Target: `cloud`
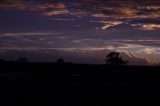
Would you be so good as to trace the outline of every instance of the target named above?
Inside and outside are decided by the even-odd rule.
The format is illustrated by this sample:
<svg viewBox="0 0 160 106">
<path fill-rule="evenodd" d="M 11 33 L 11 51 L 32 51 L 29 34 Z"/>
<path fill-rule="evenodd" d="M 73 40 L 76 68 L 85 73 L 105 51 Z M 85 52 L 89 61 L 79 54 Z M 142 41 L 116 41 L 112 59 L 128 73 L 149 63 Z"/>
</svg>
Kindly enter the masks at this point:
<svg viewBox="0 0 160 106">
<path fill-rule="evenodd" d="M 56 15 L 65 14 L 69 13 L 69 11 L 65 9 L 63 10 L 53 10 L 47 11 L 43 14 L 50 16 Z"/>
<path fill-rule="evenodd" d="M 1 3 L 0 4 L 0 8 L 13 8 L 23 10 L 27 10 L 35 12 L 37 12 L 37 14 L 46 15 L 50 16 L 52 15 L 67 14 L 67 9 L 66 11 L 65 6 L 64 4 L 59 2 L 53 3 L 47 3 L 49 2 L 42 3 L 34 1 L 17 0 L 10 0 L 12 1 L 6 0 L 5 2 Z"/>
<path fill-rule="evenodd" d="M 120 21 L 102 21 L 101 23 L 102 23 L 105 25 L 101 28 L 104 30 L 108 29 L 108 28 L 122 24 L 124 23 Z"/>
<path fill-rule="evenodd" d="M 104 62 L 104 58 L 106 54 L 112 51 L 124 52 L 129 54 L 125 54 L 125 59 L 131 62 L 128 64 L 140 64 L 142 65 L 147 64 L 151 61 L 148 60 L 152 60 L 151 63 L 154 62 L 158 62 L 160 58 L 159 56 L 160 52 L 160 48 L 159 47 L 151 46 L 145 46 L 140 43 L 144 41 L 149 42 L 153 42 L 158 41 L 159 43 L 159 40 L 129 40 L 121 39 L 113 40 L 93 39 L 77 39 L 61 36 L 54 36 L 56 37 L 50 36 L 34 36 L 34 38 L 32 34 L 32 36 L 26 36 L 28 37 L 19 36 L 22 38 L 11 38 L 11 36 L 10 35 L 8 40 L 8 37 L 1 39 L 0 54 L 6 54 L 10 52 L 8 51 L 21 52 L 31 52 L 37 54 L 44 54 L 46 55 L 51 54 L 49 55 L 54 54 L 54 56 L 58 56 L 59 53 L 63 53 L 63 55 L 67 57 L 68 56 L 67 54 L 77 55 L 81 57 L 87 58 L 89 57 L 92 61 L 92 58 L 96 58 L 99 59 L 99 63 L 103 63 Z M 139 42 L 139 44 L 132 44 L 132 42 Z M 157 57 L 153 59 L 152 55 L 157 55 Z M 139 54 L 144 54 L 142 55 L 139 58 Z M 63 43 L 60 42 L 64 41 L 63 42 Z M 148 57 L 148 59 L 145 58 Z M 131 43 L 128 42 L 130 41 Z M 149 55 L 151 56 L 146 56 Z"/>
<path fill-rule="evenodd" d="M 129 46 L 135 45 L 133 46 L 138 45 L 147 46 L 152 48 L 157 47 L 159 47 L 160 41 L 160 40 L 155 38 L 156 39 L 151 38 L 153 39 L 136 39 L 138 40 L 130 39 L 118 39 L 120 40 L 116 39 L 112 40 L 114 42 L 118 42 L 126 44 L 130 44 L 127 46 L 131 45 Z"/>
<path fill-rule="evenodd" d="M 117 51 L 118 50 L 122 52 L 124 51 L 127 52 L 141 53 L 148 54 L 152 54 L 152 53 L 156 54 L 160 54 L 160 50 L 159 52 L 160 48 L 160 47 L 148 46 L 146 46 L 138 44 L 124 44 L 127 46 L 117 47 Z"/>
<path fill-rule="evenodd" d="M 132 53 L 126 52 L 121 52 L 121 54 L 120 54 L 123 59 L 128 61 L 128 64 L 131 65 L 151 65 L 151 63 L 149 59 L 145 58 L 141 58 L 136 56 Z"/>
<path fill-rule="evenodd" d="M 75 21 L 75 19 L 67 18 L 52 18 L 52 20 L 59 21 Z"/>
<path fill-rule="evenodd" d="M 155 52 L 154 48 L 146 48 L 142 50 L 144 53 L 150 54 Z"/>
<path fill-rule="evenodd" d="M 160 24 L 150 23 L 140 23 L 136 24 L 132 24 L 132 26 L 137 27 L 138 27 L 143 30 L 153 30 L 160 29 Z"/>
<path fill-rule="evenodd" d="M 100 21 L 91 21 L 89 22 L 96 23 L 100 23 L 104 25 L 100 28 L 103 30 L 105 30 L 115 26 L 123 24 L 125 22 L 119 21 L 115 21 L 109 20 L 107 21 L 104 20 Z"/>
<path fill-rule="evenodd" d="M 46 32 L 48 33 L 42 32 L 26 32 L 24 33 L 0 33 L 0 37 L 2 37 L 7 36 L 5 37 L 9 36 L 8 37 L 21 36 L 44 36 L 47 35 L 45 36 L 50 35 L 59 35 L 62 33 L 53 33 L 55 32 L 50 33 Z"/>
<path fill-rule="evenodd" d="M 94 47 L 90 48 L 51 48 L 35 47 L 31 46 L 33 47 L 9 47 L 4 49 L 6 50 L 0 51 L 0 56 L 4 54 L 11 54 L 11 51 L 13 55 L 15 52 L 22 55 L 20 56 L 24 56 L 21 54 L 27 53 L 27 55 L 31 56 L 35 56 L 35 58 L 37 54 L 39 56 L 43 54 L 44 56 L 49 55 L 50 57 L 50 59 L 46 58 L 40 61 L 47 61 L 51 59 L 51 57 L 57 57 L 55 58 L 62 57 L 68 58 L 72 61 L 71 62 L 94 63 L 104 63 L 105 55 L 106 55 L 111 51 L 113 51 L 112 49 L 110 50 L 106 47 L 107 48 L 98 48 Z M 141 58 L 137 56 L 134 54 L 127 52 L 122 52 L 121 55 L 123 59 L 129 61 L 128 65 L 149 65 L 152 63 L 146 58 Z M 32 55 L 28 55 L 31 54 L 32 52 Z M 41 58 L 40 56 L 39 58 Z M 69 58 L 70 57 L 72 58 Z M 73 59 L 75 60 L 72 60 Z"/>
<path fill-rule="evenodd" d="M 43 1 L 31 0 L 2 0 L 0 3 L 0 8 L 13 8 L 21 10 L 27 10 L 37 15 L 37 14 L 51 17 L 53 16 L 60 15 L 70 15 L 78 17 L 86 15 L 90 15 L 97 18 L 101 21 L 109 19 L 112 19 L 112 22 L 104 22 L 105 26 L 104 24 L 102 28 L 104 30 L 112 26 L 116 26 L 120 24 L 129 24 L 129 25 L 137 27 L 143 30 L 153 30 L 160 29 L 160 25 L 153 22 L 151 23 L 131 23 L 133 20 L 138 19 L 156 19 L 160 18 L 160 1 L 158 0 L 146 0 L 145 2 L 141 1 L 133 0 L 127 1 L 127 2 L 123 0 L 111 0 L 113 1 L 107 0 L 69 0 L 65 1 L 61 0 L 57 1 L 51 1 L 47 0 L 42 2 Z M 126 22 L 129 18 L 130 21 Z"/>
</svg>

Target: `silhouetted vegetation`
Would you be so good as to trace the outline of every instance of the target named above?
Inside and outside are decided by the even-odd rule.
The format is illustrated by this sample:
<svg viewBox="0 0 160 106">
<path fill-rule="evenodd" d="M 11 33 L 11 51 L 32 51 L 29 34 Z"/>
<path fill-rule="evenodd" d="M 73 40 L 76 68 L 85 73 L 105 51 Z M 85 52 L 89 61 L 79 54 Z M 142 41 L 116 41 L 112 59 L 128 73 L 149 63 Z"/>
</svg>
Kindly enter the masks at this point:
<svg viewBox="0 0 160 106">
<path fill-rule="evenodd" d="M 22 62 L 20 63 L 28 62 L 28 59 L 24 57 L 21 57 L 17 59 L 17 62 Z"/>
<path fill-rule="evenodd" d="M 1 64 L 2 62 L 6 62 L 4 61 L 6 60 L 0 59 Z"/>
<path fill-rule="evenodd" d="M 126 65 L 127 63 L 127 61 L 124 61 L 121 57 L 119 52 L 112 52 L 107 55 L 105 60 L 107 64 L 112 65 Z"/>
<path fill-rule="evenodd" d="M 64 59 L 62 58 L 58 58 L 57 61 L 58 64 L 62 64 L 65 63 Z"/>
</svg>

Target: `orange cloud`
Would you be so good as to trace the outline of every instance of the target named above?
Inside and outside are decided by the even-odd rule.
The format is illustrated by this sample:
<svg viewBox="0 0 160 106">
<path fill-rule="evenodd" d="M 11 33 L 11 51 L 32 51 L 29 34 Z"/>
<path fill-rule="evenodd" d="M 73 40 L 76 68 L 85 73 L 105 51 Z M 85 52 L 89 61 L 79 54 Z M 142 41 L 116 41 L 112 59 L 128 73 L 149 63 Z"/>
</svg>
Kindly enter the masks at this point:
<svg viewBox="0 0 160 106">
<path fill-rule="evenodd" d="M 58 10 L 48 11 L 43 14 L 50 16 L 62 14 L 67 14 L 69 11 L 65 9 L 63 10 Z"/>
<path fill-rule="evenodd" d="M 160 29 L 160 24 L 148 23 L 138 23 L 136 24 L 132 24 L 132 26 L 136 26 L 137 28 L 137 26 L 141 28 L 139 29 L 146 30 L 153 30 Z"/>
<path fill-rule="evenodd" d="M 113 26 L 119 25 L 124 23 L 120 21 L 104 21 L 103 24 L 104 22 L 104 27 L 103 25 L 102 29 L 105 30 Z"/>
<path fill-rule="evenodd" d="M 47 2 L 47 1 L 42 3 L 42 2 L 35 1 L 19 0 L 6 0 L 0 3 L 0 8 L 13 8 L 23 10 L 25 9 L 30 11 L 37 12 L 37 14 L 48 16 L 63 15 L 72 15 L 78 17 L 88 14 L 101 20 L 102 22 L 101 18 L 106 19 L 111 18 L 109 19 L 113 19 L 113 22 L 108 22 L 103 26 L 102 27 L 103 31 L 104 30 L 112 26 L 115 26 L 121 24 L 126 23 L 125 21 L 121 22 L 118 22 L 116 21 L 128 19 L 132 20 L 137 19 L 145 19 L 143 18 L 149 19 L 153 19 L 160 18 L 160 1 L 156 0 L 146 0 L 146 2 L 142 2 L 134 0 L 127 1 L 127 2 L 123 0 L 81 0 L 78 1 L 76 0 L 69 0 L 66 2 L 61 1 L 57 2 Z M 153 22 L 149 24 L 137 24 L 127 23 L 130 24 L 132 26 L 141 27 L 141 29 L 150 30 L 160 29 L 160 26 L 157 24 Z"/>
</svg>

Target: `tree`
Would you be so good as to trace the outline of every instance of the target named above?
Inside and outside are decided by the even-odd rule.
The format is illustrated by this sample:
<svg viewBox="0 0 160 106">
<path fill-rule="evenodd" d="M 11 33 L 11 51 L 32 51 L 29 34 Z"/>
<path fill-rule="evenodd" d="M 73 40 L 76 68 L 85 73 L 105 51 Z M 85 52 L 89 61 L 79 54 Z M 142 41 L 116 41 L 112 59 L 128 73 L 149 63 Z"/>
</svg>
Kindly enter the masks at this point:
<svg viewBox="0 0 160 106">
<path fill-rule="evenodd" d="M 62 58 L 58 58 L 57 61 L 57 63 L 61 64 L 64 63 L 64 59 Z"/>
<path fill-rule="evenodd" d="M 0 62 L 6 62 L 2 59 L 0 59 Z"/>
<path fill-rule="evenodd" d="M 127 63 L 127 61 L 124 61 L 121 57 L 119 52 L 113 52 L 109 53 L 106 57 L 105 61 L 107 64 L 114 65 L 126 65 Z"/>
<path fill-rule="evenodd" d="M 21 63 L 25 62 L 28 62 L 27 58 L 23 57 L 21 57 L 17 59 L 17 62 L 23 62 Z"/>
</svg>

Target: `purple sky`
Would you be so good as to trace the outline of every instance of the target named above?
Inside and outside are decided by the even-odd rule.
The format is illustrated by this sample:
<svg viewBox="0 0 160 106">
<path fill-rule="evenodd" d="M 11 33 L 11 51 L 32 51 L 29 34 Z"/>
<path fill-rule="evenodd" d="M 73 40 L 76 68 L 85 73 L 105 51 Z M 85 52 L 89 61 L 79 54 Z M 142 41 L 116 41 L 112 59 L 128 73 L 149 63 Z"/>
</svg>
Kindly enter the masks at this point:
<svg viewBox="0 0 160 106">
<path fill-rule="evenodd" d="M 58 58 L 61 57 L 68 61 L 79 63 L 104 63 L 104 59 L 107 53 L 114 51 L 118 51 L 123 53 L 123 57 L 129 60 L 134 64 L 141 64 L 156 63 L 160 62 L 160 0 L 131 0 L 126 2 L 125 0 L 1 0 L 0 3 L 0 58 L 8 60 L 13 60 L 19 57 L 26 57 L 32 61 L 54 61 Z"/>
</svg>

